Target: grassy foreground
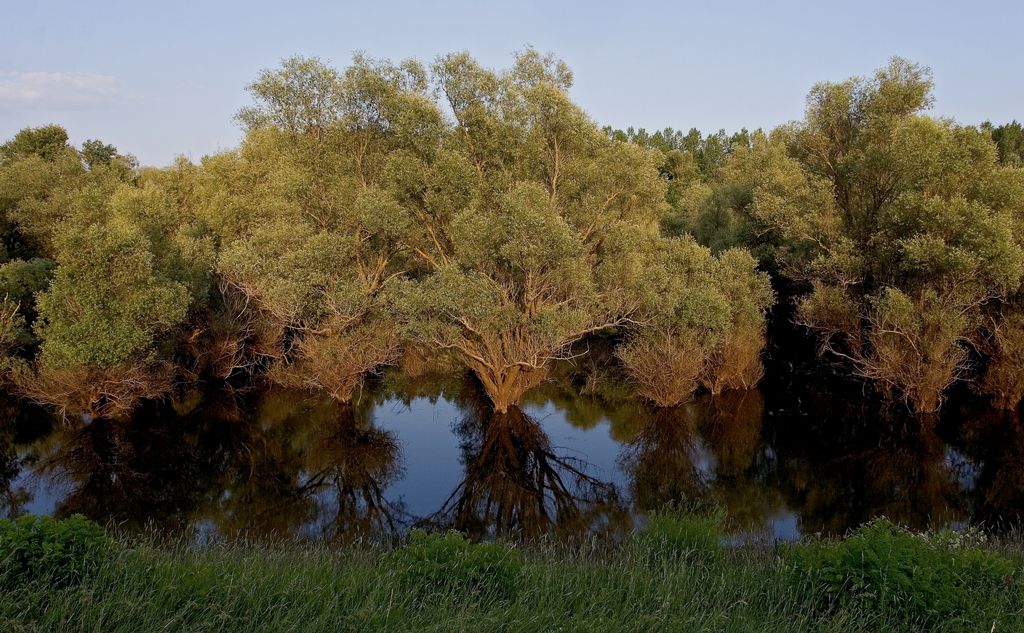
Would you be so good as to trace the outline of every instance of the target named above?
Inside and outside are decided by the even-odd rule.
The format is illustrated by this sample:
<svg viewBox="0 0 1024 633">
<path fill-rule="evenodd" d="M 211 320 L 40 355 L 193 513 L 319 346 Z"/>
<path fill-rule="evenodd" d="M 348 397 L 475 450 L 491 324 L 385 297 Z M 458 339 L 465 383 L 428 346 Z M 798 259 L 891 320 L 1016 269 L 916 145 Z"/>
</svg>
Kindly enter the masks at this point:
<svg viewBox="0 0 1024 633">
<path fill-rule="evenodd" d="M 910 534 L 879 519 L 840 541 L 813 541 L 778 547 L 721 547 L 716 517 L 664 514 L 653 518 L 648 530 L 614 547 L 596 544 L 545 544 L 517 547 L 499 543 L 471 544 L 457 535 L 414 534 L 399 547 L 309 545 L 156 546 L 108 538 L 100 528 L 78 517 L 59 522 L 34 516 L 0 523 L 0 630 L 76 632 L 223 631 L 639 631 L 1020 631 L 1023 626 L 1020 549 L 987 543 L 975 533 Z"/>
</svg>

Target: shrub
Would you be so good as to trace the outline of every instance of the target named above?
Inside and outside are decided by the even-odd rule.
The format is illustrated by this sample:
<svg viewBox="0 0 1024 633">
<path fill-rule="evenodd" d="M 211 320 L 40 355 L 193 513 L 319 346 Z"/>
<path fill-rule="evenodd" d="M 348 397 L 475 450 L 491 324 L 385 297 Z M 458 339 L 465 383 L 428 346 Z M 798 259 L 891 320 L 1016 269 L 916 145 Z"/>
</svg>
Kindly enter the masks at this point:
<svg viewBox="0 0 1024 633">
<path fill-rule="evenodd" d="M 403 582 L 409 591 L 422 597 L 440 594 L 465 594 L 469 596 L 485 595 L 500 599 L 511 597 L 516 579 L 522 567 L 522 560 L 519 552 L 507 545 L 495 543 L 473 543 L 457 532 L 442 534 L 429 534 L 419 531 L 413 531 L 406 545 L 388 554 L 388 562 L 400 572 Z"/>
<path fill-rule="evenodd" d="M 673 407 L 685 402 L 698 387 L 698 381 L 706 363 L 707 352 L 692 332 L 682 336 L 674 336 L 670 333 L 648 331 L 631 339 L 616 350 L 616 356 L 620 359 L 627 374 L 635 384 L 639 394 L 661 407 Z"/>
<path fill-rule="evenodd" d="M 723 551 L 721 539 L 725 516 L 721 510 L 715 509 L 707 511 L 686 511 L 671 505 L 649 515 L 646 528 L 633 537 L 635 542 L 643 552 L 657 559 L 672 558 L 691 560 L 715 557 Z"/>
<path fill-rule="evenodd" d="M 108 368 L 83 366 L 64 368 L 55 368 L 42 364 L 31 366 L 23 361 L 11 364 L 10 377 L 19 395 L 38 404 L 51 407 L 64 417 L 85 413 L 94 417 L 115 418 L 129 415 L 142 400 L 161 397 L 174 389 L 174 367 L 168 363 L 139 361 Z"/>
<path fill-rule="evenodd" d="M 1009 306 L 1003 310 L 999 319 L 992 319 L 990 337 L 982 344 L 982 351 L 988 354 L 989 360 L 987 368 L 980 386 L 983 392 L 991 395 L 995 408 L 1012 410 L 1016 408 L 1024 398 L 1024 314 L 1015 306 Z"/>
<path fill-rule="evenodd" d="M 949 531 L 929 534 L 912 534 L 881 518 L 864 525 L 844 540 L 836 542 L 812 542 L 795 546 L 787 554 L 793 573 L 793 581 L 822 599 L 818 606 L 826 611 L 838 609 L 861 610 L 891 621 L 907 621 L 921 626 L 942 621 L 948 623 L 977 623 L 994 614 L 1006 613 L 1020 605 L 1021 592 L 1014 575 L 1016 570 L 1012 562 L 992 552 L 980 549 L 972 538 L 954 538 Z"/>
<path fill-rule="evenodd" d="M 50 517 L 30 515 L 11 520 L 0 520 L 0 587 L 9 588 L 35 581 L 41 581 L 60 586 L 75 585 L 95 569 L 112 547 L 112 543 L 106 536 L 101 527 L 77 514 L 61 521 Z"/>
</svg>

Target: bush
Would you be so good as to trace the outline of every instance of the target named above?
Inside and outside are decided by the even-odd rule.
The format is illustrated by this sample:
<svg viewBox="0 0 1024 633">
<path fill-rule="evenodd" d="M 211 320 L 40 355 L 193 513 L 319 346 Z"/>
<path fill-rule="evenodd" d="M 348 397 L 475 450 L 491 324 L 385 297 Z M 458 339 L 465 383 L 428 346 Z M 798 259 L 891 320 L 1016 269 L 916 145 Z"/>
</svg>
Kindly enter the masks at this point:
<svg viewBox="0 0 1024 633">
<path fill-rule="evenodd" d="M 717 557 L 723 550 L 721 539 L 725 515 L 721 510 L 695 511 L 687 511 L 671 506 L 649 515 L 646 529 L 634 535 L 634 542 L 647 554 L 657 559 L 668 558 L 679 558 L 689 560 Z"/>
<path fill-rule="evenodd" d="M 507 545 L 495 543 L 472 543 L 460 534 L 453 532 L 443 534 L 429 534 L 419 531 L 413 531 L 406 545 L 388 554 L 388 562 L 401 573 L 403 583 L 409 591 L 422 596 L 442 594 L 464 594 L 468 596 L 488 596 L 500 599 L 510 597 L 514 590 L 514 584 L 522 567 L 522 559 L 519 552 Z"/>
<path fill-rule="evenodd" d="M 95 570 L 99 563 L 111 550 L 112 544 L 101 527 L 78 514 L 67 519 L 61 520 L 43 516 L 26 516 L 11 520 L 0 519 L 0 587 L 9 588 L 35 581 L 41 581 L 60 586 L 73 585 Z"/>
<path fill-rule="evenodd" d="M 956 537 L 949 531 L 927 534 L 912 534 L 881 518 L 864 525 L 844 540 L 836 542 L 812 542 L 794 546 L 787 556 L 794 572 L 793 581 L 822 599 L 819 605 L 825 611 L 845 609 L 870 613 L 889 621 L 906 621 L 921 626 L 942 621 L 948 626 L 958 623 L 975 624 L 992 616 L 1006 614 L 1020 606 L 1021 591 L 1015 576 L 1015 566 L 1011 561 L 992 552 L 982 550 L 972 538 Z"/>
</svg>

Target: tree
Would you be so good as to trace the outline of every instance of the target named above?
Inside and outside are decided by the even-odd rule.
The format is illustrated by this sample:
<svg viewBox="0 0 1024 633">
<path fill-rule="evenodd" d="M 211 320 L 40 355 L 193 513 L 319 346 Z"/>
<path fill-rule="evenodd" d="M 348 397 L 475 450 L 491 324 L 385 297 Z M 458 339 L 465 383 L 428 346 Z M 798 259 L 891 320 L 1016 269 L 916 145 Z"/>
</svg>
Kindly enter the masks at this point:
<svg viewBox="0 0 1024 633">
<path fill-rule="evenodd" d="M 256 101 L 256 105 L 244 108 L 239 112 L 236 118 L 247 130 L 270 126 L 289 132 L 309 134 L 319 138 L 338 119 L 342 100 L 340 83 L 341 79 L 337 72 L 314 57 L 293 56 L 282 60 L 280 70 L 263 69 L 256 80 L 247 86 L 247 90 Z"/>
<path fill-rule="evenodd" d="M 118 186 L 135 181 L 137 166 L 133 157 L 118 154 L 116 148 L 96 141 L 87 141 L 82 154 L 67 144 L 67 133 L 58 126 L 48 126 L 41 128 L 26 128 L 0 148 L 0 229 L 7 256 L 26 259 L 39 256 L 53 259 L 53 234 L 63 219 L 85 208 L 97 208 Z"/>
<path fill-rule="evenodd" d="M 197 188 L 199 212 L 220 236 L 224 245 L 218 268 L 225 290 L 245 297 L 236 332 L 225 332 L 236 341 L 226 345 L 230 366 L 267 367 L 271 378 L 287 385 L 324 389 L 338 400 L 349 401 L 367 374 L 398 359 L 398 342 L 393 327 L 383 317 L 381 295 L 387 282 L 410 267 L 410 251 L 419 248 L 414 227 L 419 209 L 408 207 L 402 166 L 427 164 L 437 151 L 443 130 L 443 118 L 427 95 L 423 69 L 413 61 L 396 65 L 359 56 L 342 74 L 314 60 L 287 59 L 279 70 L 265 71 L 251 89 L 259 105 L 238 115 L 252 127 L 240 151 L 205 160 Z M 238 352 L 248 338 L 260 362 L 245 361 Z"/>
<path fill-rule="evenodd" d="M 651 246 L 639 246 L 635 240 L 623 240 L 609 268 L 621 268 L 622 272 L 612 271 L 637 298 L 637 308 L 630 318 L 632 322 L 626 342 L 615 351 L 642 395 L 660 406 L 674 406 L 684 401 L 701 385 L 716 394 L 725 389 L 754 387 L 762 375 L 760 355 L 765 339 L 764 314 L 774 298 L 767 275 L 756 271 L 756 263 L 748 253 L 738 250 L 727 251 L 717 258 L 690 238 L 669 238 L 655 237 Z"/>
<path fill-rule="evenodd" d="M 24 351 L 37 342 L 31 332 L 31 327 L 37 316 L 35 308 L 35 296 L 47 288 L 53 275 L 55 263 L 51 260 L 40 258 L 34 258 L 30 260 L 12 260 L 0 266 L 0 292 L 3 308 L 3 351 L 9 357 L 16 351 Z"/>
<path fill-rule="evenodd" d="M 129 413 L 141 398 L 160 395 L 171 387 L 169 368 L 160 362 L 159 348 L 165 335 L 184 322 L 190 300 L 186 287 L 161 275 L 155 268 L 149 242 L 141 231 L 132 226 L 70 223 L 57 235 L 58 266 L 49 288 L 37 296 L 38 318 L 34 327 L 42 346 L 34 368 L 22 367 L 15 373 L 15 380 L 24 395 L 67 412 L 108 416 Z"/>
<path fill-rule="evenodd" d="M 0 146 L 0 157 L 8 161 L 35 156 L 47 161 L 53 161 L 69 149 L 67 132 L 63 127 L 53 124 L 39 127 L 22 129 L 11 139 Z"/>
<path fill-rule="evenodd" d="M 1024 254 L 1014 236 L 1016 201 L 1006 194 L 1007 171 L 997 165 L 995 148 L 987 134 L 920 114 L 933 101 L 930 71 L 897 58 L 870 79 L 855 78 L 839 83 L 820 83 L 811 90 L 805 120 L 778 132 L 771 140 L 755 141 L 751 152 L 740 160 L 763 167 L 747 170 L 753 177 L 754 200 L 749 212 L 754 221 L 775 235 L 776 253 L 787 274 L 810 285 L 810 293 L 798 302 L 799 319 L 821 334 L 822 348 L 850 361 L 859 374 L 877 381 L 891 395 L 907 399 L 919 412 L 933 412 L 940 406 L 944 389 L 963 373 L 967 347 L 978 334 L 983 306 L 1016 290 L 1024 270 Z"/>
<path fill-rule="evenodd" d="M 264 228 L 246 239 L 235 242 L 222 254 L 219 269 L 225 281 L 247 298 L 258 313 L 253 318 L 264 322 L 258 331 L 264 338 L 256 350 L 274 363 L 273 377 L 284 384 L 325 388 L 335 398 L 348 402 L 365 374 L 393 361 L 397 355 L 397 342 L 384 321 L 375 320 L 378 309 L 373 289 L 365 286 L 352 256 L 354 239 L 335 233 L 315 232 L 306 227 L 281 224 Z"/>
<path fill-rule="evenodd" d="M 566 96 L 572 75 L 562 62 L 529 49 L 518 56 L 513 69 L 499 75 L 481 67 L 465 53 L 440 58 L 433 69 L 456 122 L 450 141 L 462 160 L 444 158 L 443 173 L 472 178 L 472 186 L 436 191 L 421 187 L 412 208 L 421 209 L 424 248 L 414 249 L 432 273 L 400 284 L 391 303 L 403 321 L 403 333 L 413 341 L 450 350 L 477 376 L 498 412 L 504 412 L 547 375 L 552 361 L 568 356 L 570 344 L 592 332 L 621 323 L 630 308 L 616 288 L 604 284 L 596 273 L 608 234 L 618 225 L 636 225 L 654 235 L 664 208 L 664 187 L 657 173 L 657 155 L 638 147 L 608 140 Z M 447 176 L 437 183 L 443 187 L 456 184 Z M 462 209 L 448 202 L 461 201 Z"/>
<path fill-rule="evenodd" d="M 95 139 L 89 139 L 82 144 L 81 153 L 82 158 L 88 168 L 94 169 L 104 165 L 110 165 L 118 156 L 117 148 L 114 146 Z"/>
<path fill-rule="evenodd" d="M 106 153 L 102 161 L 94 158 L 86 171 L 83 156 L 68 146 L 44 159 L 39 154 L 21 155 L 0 166 L 0 174 L 16 233 L 27 238 L 21 249 L 45 254 L 47 258 L 15 259 L 0 267 L 0 282 L 10 301 L 16 301 L 24 332 L 18 336 L 21 356 L 36 356 L 33 362 L 14 365 L 14 381 L 21 392 L 42 403 L 52 404 L 66 412 L 117 415 L 129 412 L 141 398 L 159 395 L 171 388 L 174 330 L 184 325 L 190 309 L 206 305 L 211 279 L 213 243 L 193 218 L 187 216 L 168 193 L 153 183 L 137 186 L 132 159 L 117 153 L 113 147 L 99 144 L 92 148 Z M 32 345 L 39 342 L 38 355 Z"/>
<path fill-rule="evenodd" d="M 982 129 L 990 133 L 996 145 L 1000 162 L 1009 165 L 1021 166 L 1024 162 L 1024 127 L 1015 119 L 1012 123 L 995 126 L 988 122 L 982 124 Z"/>
<path fill-rule="evenodd" d="M 37 333 L 42 341 L 41 361 L 46 365 L 59 368 L 80 365 L 108 367 L 142 356 L 152 349 L 157 337 L 180 323 L 184 317 L 189 299 L 186 288 L 180 283 L 158 277 L 146 237 L 131 227 L 93 225 L 69 227 L 59 237 L 58 247 L 61 254 L 55 276 L 48 290 L 40 295 L 38 302 L 40 318 Z"/>
<path fill-rule="evenodd" d="M 566 354 L 570 344 L 592 331 L 612 323 L 594 308 L 598 300 L 587 266 L 582 266 L 568 230 L 563 225 L 561 235 L 547 236 L 536 232 L 528 237 L 552 237 L 547 253 L 533 245 L 533 262 L 517 263 L 513 248 L 506 250 L 507 259 L 483 271 L 451 265 L 442 268 L 420 282 L 407 282 L 393 292 L 393 305 L 405 321 L 403 333 L 412 340 L 453 352 L 476 374 L 498 412 L 503 412 L 546 376 L 551 361 Z M 500 253 L 480 249 L 481 259 Z M 510 216 L 504 228 L 522 217 Z"/>
</svg>

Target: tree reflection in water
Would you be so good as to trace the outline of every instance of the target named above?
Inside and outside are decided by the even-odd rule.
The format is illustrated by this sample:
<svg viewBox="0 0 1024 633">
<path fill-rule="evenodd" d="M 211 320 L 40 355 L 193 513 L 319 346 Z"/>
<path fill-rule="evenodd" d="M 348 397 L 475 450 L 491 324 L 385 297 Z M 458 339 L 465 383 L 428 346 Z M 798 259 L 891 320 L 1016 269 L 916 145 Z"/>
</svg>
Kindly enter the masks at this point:
<svg viewBox="0 0 1024 633">
<path fill-rule="evenodd" d="M 395 530 L 395 515 L 401 508 L 385 500 L 383 490 L 401 474 L 400 449 L 392 434 L 373 427 L 369 408 L 337 403 L 333 399 L 276 388 L 262 393 L 250 414 L 238 422 L 241 432 L 227 456 L 221 492 L 204 514 L 220 535 L 231 537 L 241 534 L 264 538 L 303 536 L 329 538 L 387 535 Z"/>
<path fill-rule="evenodd" d="M 623 452 L 620 461 L 625 471 L 630 475 L 632 501 L 641 512 L 656 510 L 669 503 L 693 503 L 706 501 L 708 493 L 710 457 L 698 434 L 692 409 L 686 406 L 653 409 L 647 423 Z"/>
<path fill-rule="evenodd" d="M 210 448 L 230 445 L 230 439 L 221 434 L 227 428 L 202 423 L 202 417 L 189 415 L 178 417 L 163 407 L 145 406 L 132 420 L 91 420 L 78 425 L 59 425 L 53 434 L 35 446 L 39 456 L 35 474 L 47 480 L 48 486 L 64 491 L 55 508 L 56 515 L 83 514 L 98 521 L 135 529 L 147 526 L 166 532 L 179 531 L 189 526 L 198 508 L 202 507 L 221 481 L 223 453 Z"/>
<path fill-rule="evenodd" d="M 1024 516 L 1024 428 L 1019 413 L 1003 411 L 979 411 L 965 416 L 965 422 L 950 430 L 953 437 L 951 442 L 958 452 L 953 467 L 966 493 L 966 501 L 972 521 L 980 523 L 995 531 L 1019 530 Z"/>
<path fill-rule="evenodd" d="M 828 424 L 842 426 L 831 434 L 822 425 L 778 426 L 774 443 L 779 456 L 779 485 L 790 506 L 798 509 L 801 529 L 806 533 L 844 534 L 850 528 L 882 515 L 917 530 L 965 519 L 962 492 L 947 461 L 947 446 L 937 434 L 934 420 L 913 417 L 891 408 L 876 408 L 873 414 L 866 414 L 859 407 L 847 413 L 838 401 Z"/>
<path fill-rule="evenodd" d="M 305 460 L 304 468 L 308 478 L 299 490 L 299 494 L 314 492 L 321 498 L 326 492 L 330 493 L 325 505 L 333 508 L 333 520 L 330 524 L 330 536 L 369 536 L 391 534 L 397 530 L 396 515 L 401 514 L 401 507 L 385 498 L 384 489 L 402 474 L 398 444 L 392 433 L 374 428 L 368 423 L 359 421 L 351 405 L 340 405 L 336 420 L 317 423 L 311 443 L 304 452 Z"/>
<path fill-rule="evenodd" d="M 564 538 L 597 532 L 616 534 L 629 529 L 632 519 L 615 486 L 588 474 L 589 465 L 581 459 L 562 456 L 551 444 L 550 439 L 538 423 L 518 407 L 510 407 L 506 413 L 496 413 L 482 401 L 465 403 L 466 416 L 456 425 L 463 453 L 464 478 L 438 512 L 422 521 L 422 525 L 456 529 L 478 539 L 498 536 L 529 539 L 550 535 Z"/>
<path fill-rule="evenodd" d="M 25 470 L 31 467 L 34 461 L 34 456 L 31 451 L 26 451 L 25 447 L 52 433 L 52 419 L 33 407 L 20 407 L 16 401 L 0 398 L 0 457 L 0 518 L 20 516 L 25 513 L 27 504 L 31 501 L 32 497 L 21 476 Z"/>
<path fill-rule="evenodd" d="M 167 408 L 145 411 L 128 421 L 96 420 L 77 426 L 62 426 L 35 449 L 41 453 L 35 474 L 63 492 L 54 512 L 60 516 L 76 513 L 129 528 L 151 527 L 167 533 L 198 526 L 210 536 L 271 538 L 297 536 L 348 537 L 387 534 L 396 530 L 395 514 L 401 507 L 384 500 L 383 489 L 401 474 L 398 444 L 392 434 L 372 427 L 364 412 L 328 399 L 311 399 L 307 395 L 271 390 L 260 397 L 251 411 L 231 398 L 211 397 L 186 413 L 167 412 Z"/>
<path fill-rule="evenodd" d="M 775 482 L 777 461 L 770 445 L 765 442 L 762 436 L 765 412 L 764 397 L 756 390 L 726 392 L 717 396 L 705 396 L 697 401 L 701 406 L 700 425 L 707 443 L 716 459 L 715 477 L 711 485 L 711 495 L 727 512 L 727 527 L 730 531 L 751 534 L 774 535 L 774 527 L 769 523 L 787 512 L 786 503 Z"/>
<path fill-rule="evenodd" d="M 785 510 L 781 496 L 765 483 L 772 464 L 761 441 L 763 399 L 757 391 L 734 391 L 715 396 L 701 396 L 685 406 L 650 410 L 647 420 L 623 451 L 619 461 L 630 477 L 632 501 L 639 512 L 648 513 L 670 504 L 720 506 L 727 512 L 727 529 L 749 533 L 770 532 L 769 519 Z"/>
<path fill-rule="evenodd" d="M 23 465 L 12 438 L 5 433 L 0 439 L 0 517 L 13 517 L 23 514 L 25 505 L 30 499 L 30 494 L 23 486 L 16 483 L 18 476 L 22 472 Z"/>
<path fill-rule="evenodd" d="M 685 406 L 657 410 L 636 401 L 610 371 L 600 380 L 566 379 L 533 392 L 528 406 L 549 412 L 544 427 L 519 408 L 497 416 L 463 375 L 420 375 L 413 380 L 388 377 L 370 387 L 358 404 L 342 405 L 322 395 L 276 389 L 198 394 L 170 403 L 148 403 L 129 420 L 95 420 L 56 425 L 36 408 L 0 400 L 0 517 L 38 510 L 63 515 L 78 513 L 131 530 L 151 528 L 164 532 L 194 532 L 198 537 L 337 538 L 392 535 L 414 523 L 462 530 L 477 538 L 565 536 L 629 530 L 635 517 L 673 502 L 715 503 L 727 510 L 727 530 L 736 535 L 796 536 L 797 532 L 839 534 L 880 514 L 915 528 L 979 521 L 995 529 L 1019 528 L 1024 512 L 1024 430 L 1018 413 L 995 413 L 976 401 L 954 401 L 939 420 L 923 419 L 839 389 L 830 394 L 817 383 L 699 396 Z M 433 450 L 453 450 L 457 441 L 461 459 L 422 459 Z M 406 478 L 403 451 L 409 451 L 419 471 Z M 437 412 L 462 411 L 454 426 Z M 408 491 L 415 517 L 397 500 Z"/>
</svg>

